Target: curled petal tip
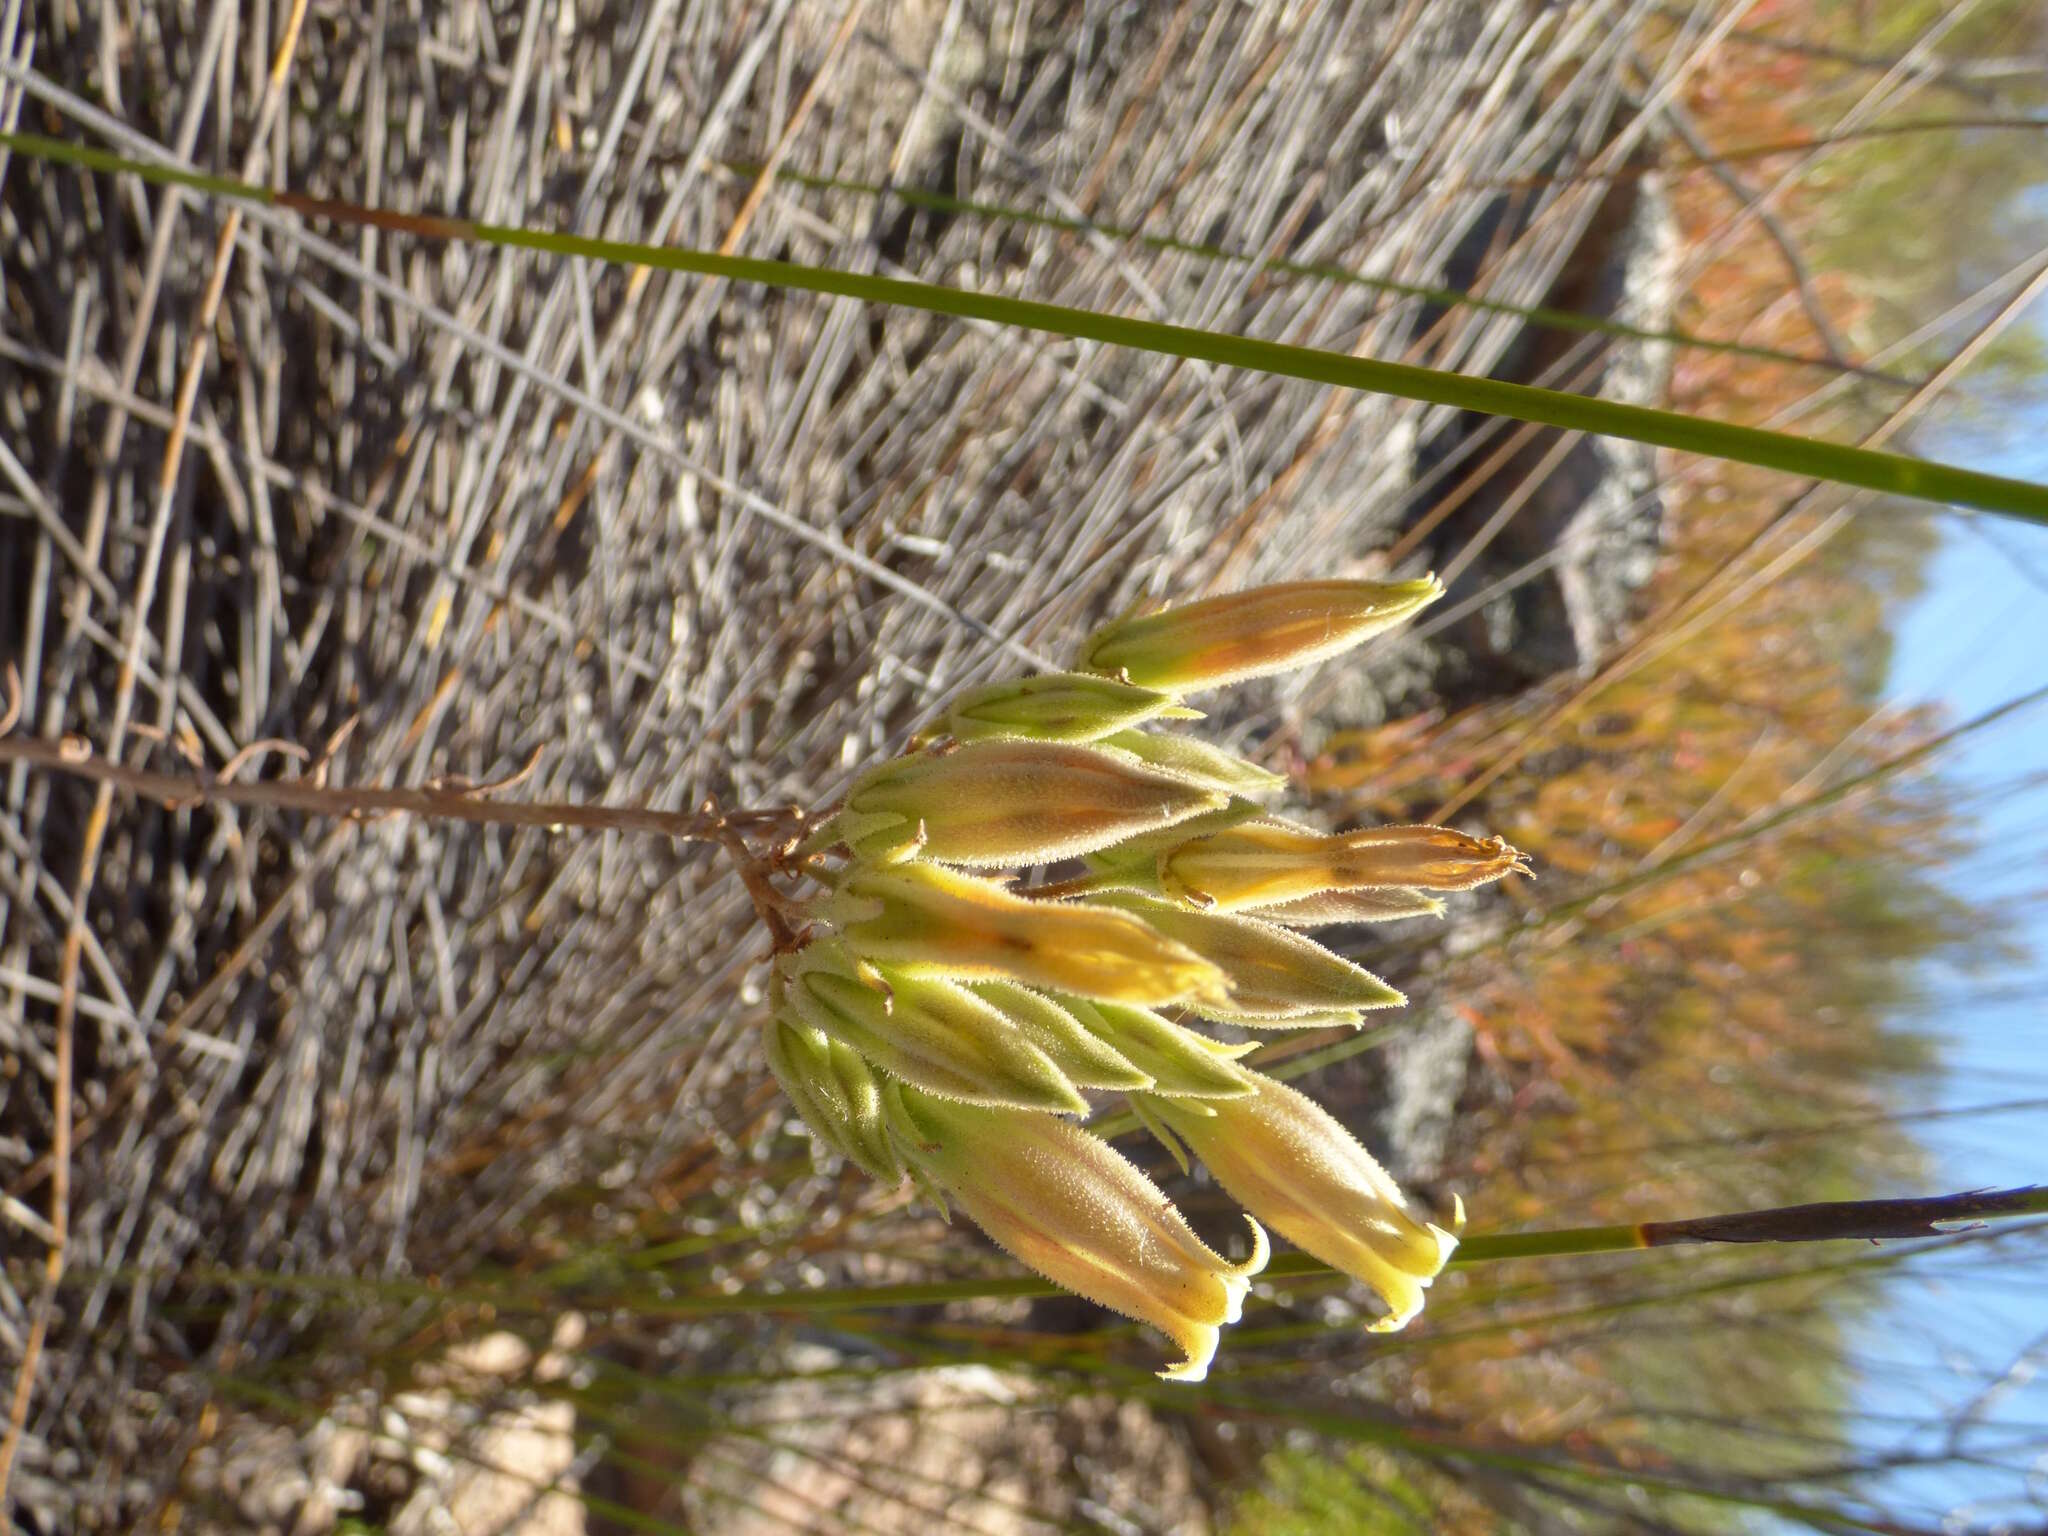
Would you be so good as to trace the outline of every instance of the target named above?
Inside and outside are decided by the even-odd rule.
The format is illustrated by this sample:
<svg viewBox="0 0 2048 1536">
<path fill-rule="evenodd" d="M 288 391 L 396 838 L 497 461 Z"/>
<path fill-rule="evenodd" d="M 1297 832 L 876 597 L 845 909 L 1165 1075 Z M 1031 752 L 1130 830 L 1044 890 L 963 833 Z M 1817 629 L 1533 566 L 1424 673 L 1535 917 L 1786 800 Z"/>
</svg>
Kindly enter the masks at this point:
<svg viewBox="0 0 2048 1536">
<path fill-rule="evenodd" d="M 1270 1240 L 1256 1219 L 1246 1216 L 1253 1235 L 1253 1251 L 1246 1261 L 1231 1267 L 1224 1281 L 1228 1297 L 1224 1321 L 1234 1325 L 1241 1319 L 1244 1303 L 1249 1293 L 1253 1277 L 1263 1271 L 1270 1258 Z"/>
<path fill-rule="evenodd" d="M 1214 1355 L 1217 1339 L 1213 1331 L 1205 1341 L 1198 1341 L 1198 1347 L 1191 1350 L 1189 1358 L 1157 1373 L 1159 1379 L 1187 1383 L 1200 1383 L 1205 1381 Z"/>
<path fill-rule="evenodd" d="M 1435 1242 L 1437 1253 L 1435 1272 L 1410 1276 L 1411 1283 L 1400 1286 L 1383 1297 L 1391 1307 L 1390 1312 L 1368 1325 L 1368 1332 L 1391 1333 L 1403 1330 L 1423 1309 L 1426 1291 L 1458 1245 L 1458 1237 L 1433 1223 L 1423 1223 L 1424 1232 Z M 1462 1202 L 1458 1202 L 1458 1215 L 1462 1218 Z"/>
<path fill-rule="evenodd" d="M 1271 1258 L 1271 1244 L 1265 1229 L 1256 1218 L 1247 1214 L 1246 1219 L 1252 1235 L 1253 1249 L 1251 1256 L 1238 1268 L 1248 1278 L 1263 1271 Z"/>
</svg>

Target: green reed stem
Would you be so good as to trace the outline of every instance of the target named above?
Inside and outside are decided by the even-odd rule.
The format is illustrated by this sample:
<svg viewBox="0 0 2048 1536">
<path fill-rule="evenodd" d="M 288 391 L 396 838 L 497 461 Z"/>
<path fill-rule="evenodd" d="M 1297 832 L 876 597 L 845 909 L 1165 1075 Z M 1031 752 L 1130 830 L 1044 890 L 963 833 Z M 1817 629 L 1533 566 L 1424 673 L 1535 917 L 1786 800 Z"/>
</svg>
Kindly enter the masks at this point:
<svg viewBox="0 0 2048 1536">
<path fill-rule="evenodd" d="M 1642 1250 L 1690 1244 L 1793 1243 L 1941 1238 L 1991 1220 L 2048 1215 L 2048 1185 L 1912 1199 L 1816 1203 L 1677 1220 L 1465 1237 L 1451 1262 L 1457 1265 Z M 560 1305 L 566 1299 L 590 1307 L 621 1306 L 638 1316 L 679 1318 L 767 1313 L 819 1313 L 1002 1298 L 1034 1298 L 1065 1294 L 1048 1281 L 1025 1275 L 805 1291 L 613 1296 L 573 1288 L 569 1293 L 511 1285 L 452 1285 L 392 1278 L 301 1274 L 190 1266 L 177 1277 L 188 1286 L 253 1288 L 342 1298 L 351 1302 L 432 1300 L 449 1306 L 490 1305 L 501 1313 Z M 1332 1274 L 1330 1267 L 1304 1254 L 1276 1255 L 1264 1276 L 1284 1279 Z M 98 1281 L 108 1273 L 74 1266 L 67 1283 Z M 139 1282 L 160 1278 L 140 1271 L 117 1271 L 121 1277 Z"/>
<path fill-rule="evenodd" d="M 1370 276 L 1340 264 L 1257 256 L 1130 227 L 1050 214 L 1005 204 L 963 199 L 912 187 L 879 185 L 799 171 L 785 165 L 776 169 L 776 179 L 814 190 L 832 191 L 879 200 L 892 199 L 908 207 L 946 215 L 1132 242 L 1151 250 L 1203 260 L 1257 266 L 1261 275 L 1326 281 L 1447 307 L 1467 308 L 1511 316 L 1539 327 L 1643 342 L 1660 343 L 1795 366 L 1840 372 L 1844 366 L 1829 358 L 1702 336 L 1683 330 L 1639 327 L 1608 318 L 1540 305 L 1521 305 L 1482 297 L 1463 290 Z M 1905 387 L 1912 382 L 1874 369 L 1851 368 L 1858 376 Z M 765 167 L 746 161 L 726 161 L 726 168 L 741 176 L 758 176 Z"/>
<path fill-rule="evenodd" d="M 131 159 L 111 152 L 31 134 L 0 133 L 0 146 L 34 157 L 298 212 L 304 216 L 448 241 L 466 241 L 807 291 L 1035 331 L 1624 439 L 1925 501 L 1959 505 L 2048 525 L 2048 486 L 1907 456 L 1492 379 L 999 295 L 809 265 L 604 239 L 366 207 Z"/>
</svg>

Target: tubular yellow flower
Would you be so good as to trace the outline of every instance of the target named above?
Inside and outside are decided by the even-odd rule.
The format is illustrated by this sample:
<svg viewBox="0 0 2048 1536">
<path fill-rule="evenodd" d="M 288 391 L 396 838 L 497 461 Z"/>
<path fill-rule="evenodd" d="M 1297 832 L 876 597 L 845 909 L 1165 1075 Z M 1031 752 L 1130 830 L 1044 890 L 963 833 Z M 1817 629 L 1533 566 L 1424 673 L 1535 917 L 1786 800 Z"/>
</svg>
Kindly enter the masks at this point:
<svg viewBox="0 0 2048 1536">
<path fill-rule="evenodd" d="M 1199 712 L 1180 706 L 1172 695 L 1107 678 L 1080 673 L 1057 673 L 995 683 L 968 692 L 953 701 L 938 724 L 925 733 L 928 738 L 946 734 L 962 742 L 992 737 L 1020 737 L 1052 742 L 1087 743 L 1154 718 L 1199 718 Z"/>
<path fill-rule="evenodd" d="M 1269 1251 L 1262 1229 L 1253 1221 L 1253 1253 L 1243 1264 L 1230 1264 L 1200 1240 L 1160 1189 L 1107 1144 L 1058 1117 L 1030 1112 L 975 1110 L 905 1089 L 893 1097 L 903 1126 L 906 1158 L 1013 1257 L 1070 1291 L 1167 1334 L 1186 1358 L 1159 1374 L 1169 1379 L 1201 1381 L 1213 1357 L 1222 1325 L 1238 1320 L 1251 1278 L 1264 1267 Z"/>
<path fill-rule="evenodd" d="M 1300 934 L 1253 918 L 1193 910 L 1146 896 L 1119 892 L 1097 898 L 1102 903 L 1137 915 L 1166 938 L 1201 956 L 1229 978 L 1231 991 L 1227 1000 L 1197 999 L 1187 1005 L 1206 1016 L 1256 1027 L 1292 1027 L 1325 1020 L 1317 1016 L 1404 1004 L 1403 995 L 1367 971 Z"/>
<path fill-rule="evenodd" d="M 837 926 L 856 954 L 910 974 L 972 980 L 1011 980 L 1029 986 L 1111 1001 L 1147 1005 L 1199 1000 L 1224 1003 L 1230 991 L 1224 970 L 1130 914 L 1093 905 L 1027 900 L 993 881 L 928 865 L 907 864 L 885 868 L 857 867 L 847 874 L 837 895 L 818 905 L 818 916 Z"/>
<path fill-rule="evenodd" d="M 1196 1104 L 1150 1095 L 1134 1095 L 1199 1157 L 1233 1199 L 1304 1250 L 1369 1286 L 1390 1310 L 1372 1326 L 1375 1332 L 1399 1330 L 1421 1310 L 1426 1289 L 1457 1246 L 1454 1235 L 1412 1213 L 1399 1187 L 1339 1122 L 1301 1093 L 1255 1073 L 1255 1091 L 1247 1096 Z"/>
<path fill-rule="evenodd" d="M 1087 888 L 1095 891 L 1125 890 L 1157 895 L 1159 891 L 1159 867 L 1161 858 L 1192 839 L 1267 816 L 1264 807 L 1249 799 L 1236 797 L 1222 808 L 1158 831 L 1140 834 L 1085 857 L 1091 873 Z"/>
<path fill-rule="evenodd" d="M 838 818 L 839 832 L 857 856 L 892 861 L 915 855 L 941 862 L 988 868 L 1050 862 L 1095 851 L 1134 835 L 1176 824 L 1228 804 L 1223 793 L 1150 768 L 1128 756 L 1077 745 L 1009 739 L 969 743 L 951 751 L 923 751 L 882 765 L 854 785 Z"/>
<path fill-rule="evenodd" d="M 1194 838 L 1159 856 L 1158 874 L 1161 887 L 1169 894 L 1218 911 L 1242 911 L 1336 892 L 1395 887 L 1464 891 L 1526 868 L 1521 854 L 1497 837 L 1481 841 L 1449 828 L 1425 825 L 1374 828 L 1327 836 L 1271 821 L 1244 824 Z"/>
<path fill-rule="evenodd" d="M 1123 678 L 1138 686 L 1177 692 L 1220 686 L 1301 666 L 1332 656 L 1397 624 L 1442 595 L 1442 585 L 1433 577 L 1407 582 L 1311 581 L 1265 586 L 1114 621 L 1093 633 L 1081 648 L 1082 665 L 1090 671 Z"/>
</svg>

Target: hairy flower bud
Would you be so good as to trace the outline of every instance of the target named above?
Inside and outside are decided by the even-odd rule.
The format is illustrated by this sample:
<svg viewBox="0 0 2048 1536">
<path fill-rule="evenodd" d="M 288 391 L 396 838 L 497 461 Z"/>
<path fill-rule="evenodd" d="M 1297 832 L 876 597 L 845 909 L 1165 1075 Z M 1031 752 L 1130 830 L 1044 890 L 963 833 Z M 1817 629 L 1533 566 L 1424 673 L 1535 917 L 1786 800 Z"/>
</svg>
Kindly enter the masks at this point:
<svg viewBox="0 0 2048 1536">
<path fill-rule="evenodd" d="M 1307 928 L 1348 924 L 1387 922 L 1425 916 L 1442 917 L 1446 903 L 1415 889 L 1392 887 L 1363 890 L 1331 892 L 1247 910 L 1244 915 L 1294 928 Z"/>
<path fill-rule="evenodd" d="M 823 942 L 782 958 L 776 967 L 789 1003 L 806 1022 L 892 1074 L 927 1091 L 971 1103 L 1051 1111 L 1086 1112 L 1087 1102 L 1055 1063 L 1013 1027 L 996 1007 L 951 981 L 895 975 L 885 970 L 863 979 L 855 962 L 834 944 Z"/>
<path fill-rule="evenodd" d="M 1239 825 L 1188 840 L 1159 857 L 1159 884 L 1168 894 L 1218 911 L 1240 911 L 1338 892 L 1391 887 L 1466 890 L 1526 869 L 1522 855 L 1497 837 L 1481 841 L 1449 828 L 1430 826 L 1381 827 L 1325 836 L 1268 820 Z"/>
<path fill-rule="evenodd" d="M 1094 1136 L 1054 1116 L 1024 1112 L 976 1110 L 903 1089 L 896 1099 L 908 1159 L 1014 1258 L 1070 1291 L 1167 1334 L 1186 1357 L 1160 1374 L 1170 1379 L 1200 1381 L 1213 1358 L 1222 1325 L 1238 1320 L 1251 1278 L 1263 1268 L 1269 1254 L 1264 1234 L 1253 1222 L 1253 1253 L 1243 1264 L 1230 1264 L 1200 1240 L 1165 1195 L 1125 1158 Z"/>
<path fill-rule="evenodd" d="M 1297 1027 L 1326 1022 L 1325 1015 L 1404 1004 L 1403 995 L 1372 974 L 1298 933 L 1250 918 L 1189 909 L 1149 897 L 1119 892 L 1099 897 L 1101 903 L 1137 915 L 1166 938 L 1201 956 L 1230 978 L 1230 994 L 1226 1000 L 1199 999 L 1187 1005 L 1205 1016 L 1256 1027 Z"/>
<path fill-rule="evenodd" d="M 1390 1310 L 1374 1327 L 1375 1331 L 1399 1330 L 1423 1307 L 1424 1290 L 1447 1262 L 1457 1242 L 1452 1234 L 1412 1213 L 1400 1188 L 1344 1127 L 1310 1099 L 1281 1083 L 1255 1074 L 1255 1091 L 1247 1096 L 1192 1105 L 1169 1098 L 1140 1095 L 1145 1109 L 1185 1142 L 1235 1200 L 1301 1248 L 1371 1287 Z"/>
<path fill-rule="evenodd" d="M 928 738 L 946 735 L 963 742 L 992 737 L 1019 737 L 1052 742 L 1087 743 L 1155 718 L 1199 718 L 1199 712 L 1180 706 L 1172 695 L 1112 679 L 1081 673 L 1058 673 L 993 683 L 957 697 L 934 727 L 923 733 Z"/>
<path fill-rule="evenodd" d="M 1250 1075 L 1235 1059 L 1256 1048 L 1256 1042 L 1230 1046 L 1171 1022 L 1151 1010 L 1127 1004 L 1095 1003 L 1072 997 L 1060 999 L 1072 1016 L 1095 1037 L 1109 1045 L 1153 1078 L 1152 1092 L 1187 1097 L 1229 1097 L 1250 1091 Z"/>
<path fill-rule="evenodd" d="M 820 915 L 837 926 L 857 954 L 914 975 L 1017 981 L 1028 986 L 1106 1000 L 1149 1005 L 1199 999 L 1221 1004 L 1229 998 L 1229 981 L 1222 969 L 1130 914 L 1091 904 L 1034 901 L 1017 896 L 997 882 L 928 865 L 909 864 L 885 868 L 856 867 L 846 877 L 837 895 L 818 906 Z"/>
<path fill-rule="evenodd" d="M 1131 754 L 1152 767 L 1226 794 L 1254 798 L 1274 794 L 1286 787 L 1287 778 L 1192 737 L 1124 729 L 1102 738 L 1099 744 Z"/>
<path fill-rule="evenodd" d="M 763 1026 L 765 1051 L 772 1072 L 806 1124 L 825 1145 L 888 1186 L 901 1183 L 904 1171 L 883 1123 L 879 1085 L 861 1056 L 813 1027 L 785 1000 Z"/>
<path fill-rule="evenodd" d="M 1129 756 L 1076 745 L 1001 739 L 966 744 L 954 750 L 921 752 L 886 763 L 856 783 L 836 821 L 838 833 L 858 857 L 893 861 L 916 855 L 942 862 L 985 868 L 1040 863 L 1081 855 L 1225 806 L 1224 794 L 1149 768 Z"/>
<path fill-rule="evenodd" d="M 1155 1087 L 1156 1079 L 1117 1050 L 1106 1038 L 1090 1031 L 1068 1006 L 1010 981 L 982 981 L 968 984 L 970 990 L 1000 1011 L 1006 1020 L 1037 1048 L 1045 1053 L 1076 1087 L 1124 1091 Z M 1092 1007 L 1075 1000 L 1075 1007 Z"/>
<path fill-rule="evenodd" d="M 1260 587 L 1113 621 L 1092 634 L 1081 648 L 1082 666 L 1090 671 L 1123 678 L 1139 686 L 1177 692 L 1220 686 L 1301 666 L 1330 657 L 1396 625 L 1443 594 L 1434 576 L 1406 582 L 1308 581 Z"/>
</svg>

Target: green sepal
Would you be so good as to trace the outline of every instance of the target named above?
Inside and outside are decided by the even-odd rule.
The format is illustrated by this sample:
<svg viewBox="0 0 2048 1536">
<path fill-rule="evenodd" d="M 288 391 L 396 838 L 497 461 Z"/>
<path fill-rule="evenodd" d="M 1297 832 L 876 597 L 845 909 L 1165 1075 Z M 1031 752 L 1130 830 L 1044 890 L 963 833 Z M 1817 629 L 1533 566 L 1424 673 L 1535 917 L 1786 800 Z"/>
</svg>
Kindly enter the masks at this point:
<svg viewBox="0 0 2048 1536">
<path fill-rule="evenodd" d="M 946 734 L 961 742 L 1002 736 L 1054 742 L 1089 743 L 1153 718 L 1199 719 L 1202 713 L 1180 705 L 1173 695 L 1113 679 L 1081 673 L 1056 673 L 993 683 L 970 691 L 951 702 L 937 725 L 920 735 L 925 740 Z"/>
<path fill-rule="evenodd" d="M 1264 807 L 1239 796 L 1222 807 L 1173 826 L 1139 834 L 1085 856 L 1093 877 L 1093 889 L 1135 891 L 1150 894 L 1159 893 L 1159 861 L 1187 842 L 1268 815 Z"/>
<path fill-rule="evenodd" d="M 792 1015 L 788 1005 L 764 1026 L 764 1047 L 772 1071 L 799 1114 L 822 1143 L 886 1185 L 900 1184 L 904 1171 L 882 1122 L 880 1090 L 873 1073 L 857 1054 Z"/>
<path fill-rule="evenodd" d="M 997 1008 L 1028 1040 L 1051 1058 L 1077 1087 L 1121 1091 L 1153 1088 L 1155 1079 L 1128 1060 L 1109 1043 L 1082 1026 L 1072 1013 L 1050 998 L 1012 981 L 969 982 L 969 989 Z"/>
<path fill-rule="evenodd" d="M 1397 1006 L 1405 1002 L 1403 995 L 1376 976 L 1299 933 L 1246 916 L 1195 911 L 1158 899 L 1127 893 L 1111 893 L 1099 898 L 1099 904 L 1136 915 L 1157 931 L 1214 964 L 1232 979 L 1228 1000 L 1205 998 L 1187 1005 L 1202 1016 L 1259 1028 L 1290 1028 L 1299 1020 L 1320 1020 L 1329 1014 Z"/>
<path fill-rule="evenodd" d="M 1150 1009 L 1128 1005 L 1097 1002 L 1061 995 L 1055 1000 L 1085 1028 L 1155 1080 L 1150 1092 L 1175 1097 L 1235 1097 L 1252 1091 L 1248 1074 L 1233 1059 L 1257 1047 L 1255 1042 L 1231 1047 L 1173 1023 Z"/>
<path fill-rule="evenodd" d="M 797 848 L 799 857 L 820 853 L 843 844 L 855 857 L 878 863 L 898 863 L 915 856 L 924 842 L 922 829 L 914 819 L 895 811 L 865 812 L 842 809 L 819 823 Z"/>
<path fill-rule="evenodd" d="M 910 977 L 895 971 L 865 967 L 834 945 L 812 945 L 785 964 L 789 1000 L 804 1020 L 892 1075 L 934 1094 L 978 1104 L 1083 1114 L 1088 1104 L 1057 1064 L 1013 1027 L 998 1009 L 953 981 Z M 881 988 L 862 977 L 863 970 L 880 978 Z"/>
<path fill-rule="evenodd" d="M 1185 1147 L 1149 1106 L 1143 1093 L 1129 1095 L 1127 1103 L 1139 1122 L 1170 1155 L 1184 1176 L 1192 1176 L 1192 1165 Z"/>
<path fill-rule="evenodd" d="M 1153 768 L 1181 776 L 1195 783 L 1233 795 L 1249 797 L 1269 796 L 1287 788 L 1287 778 L 1195 738 L 1127 729 L 1105 737 L 1098 744 L 1130 753 Z"/>
</svg>

